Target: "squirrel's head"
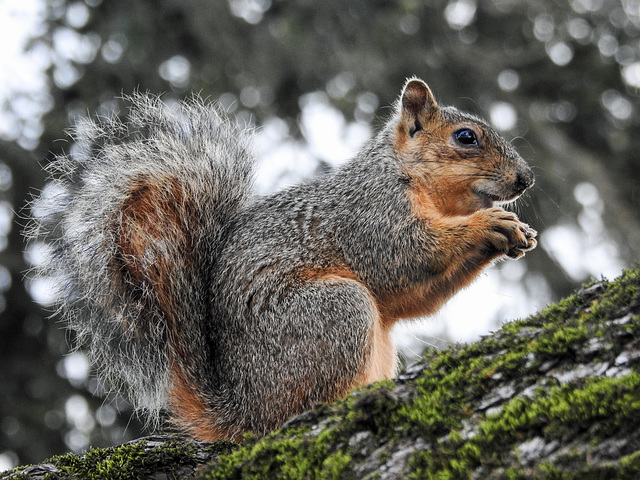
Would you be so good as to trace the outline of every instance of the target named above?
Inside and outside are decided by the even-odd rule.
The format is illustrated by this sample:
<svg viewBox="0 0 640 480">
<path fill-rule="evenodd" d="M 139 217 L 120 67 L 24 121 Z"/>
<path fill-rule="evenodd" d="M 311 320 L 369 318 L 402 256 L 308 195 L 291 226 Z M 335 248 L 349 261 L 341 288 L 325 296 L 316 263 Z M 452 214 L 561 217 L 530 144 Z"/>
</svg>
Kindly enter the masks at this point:
<svg viewBox="0 0 640 480">
<path fill-rule="evenodd" d="M 446 215 L 466 215 L 480 209 L 515 200 L 535 182 L 533 172 L 510 144 L 485 122 L 476 116 L 462 112 L 452 107 L 440 107 L 426 83 L 419 79 L 413 78 L 406 83 L 399 101 L 392 134 L 394 147 L 402 169 L 409 177 L 412 188 L 421 192 L 419 196 Z"/>
</svg>

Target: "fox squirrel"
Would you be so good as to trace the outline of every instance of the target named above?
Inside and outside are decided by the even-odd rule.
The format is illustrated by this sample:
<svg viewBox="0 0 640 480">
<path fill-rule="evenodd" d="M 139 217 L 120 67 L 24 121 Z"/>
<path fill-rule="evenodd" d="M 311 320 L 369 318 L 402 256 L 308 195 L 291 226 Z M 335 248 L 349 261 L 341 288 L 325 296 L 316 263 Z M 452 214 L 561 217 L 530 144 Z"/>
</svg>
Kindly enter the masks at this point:
<svg viewBox="0 0 640 480">
<path fill-rule="evenodd" d="M 172 111 L 151 95 L 133 94 L 128 122 L 113 118 L 83 121 L 74 131 L 75 148 L 51 162 L 54 180 L 37 201 L 39 213 L 32 236 L 48 241 L 52 249 L 46 272 L 59 279 L 61 310 L 110 384 L 128 394 L 136 406 L 157 419 L 168 410 L 173 423 L 189 435 L 203 440 L 240 439 L 248 430 L 262 436 L 317 403 L 343 396 L 353 388 L 394 376 L 397 358 L 389 333 L 396 320 L 431 314 L 497 258 L 518 258 L 536 246 L 536 232 L 498 204 L 513 201 L 534 183 L 534 174 L 513 148 L 482 120 L 451 107 L 439 107 L 428 85 L 414 77 L 406 82 L 391 119 L 354 159 L 336 171 L 269 196 L 257 197 L 251 192 L 255 161 L 249 132 L 234 125 L 216 107 L 194 98 Z"/>
</svg>

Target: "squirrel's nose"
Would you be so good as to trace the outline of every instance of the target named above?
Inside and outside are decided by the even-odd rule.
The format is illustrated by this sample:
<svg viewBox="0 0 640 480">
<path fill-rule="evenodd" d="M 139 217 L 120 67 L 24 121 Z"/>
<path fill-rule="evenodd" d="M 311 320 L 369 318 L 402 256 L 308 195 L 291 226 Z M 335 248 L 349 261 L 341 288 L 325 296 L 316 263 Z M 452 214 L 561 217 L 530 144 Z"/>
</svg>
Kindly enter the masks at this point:
<svg viewBox="0 0 640 480">
<path fill-rule="evenodd" d="M 530 170 L 527 166 L 526 170 L 518 172 L 516 180 L 516 188 L 521 192 L 534 185 L 535 179 L 534 175 L 531 169 Z"/>
</svg>

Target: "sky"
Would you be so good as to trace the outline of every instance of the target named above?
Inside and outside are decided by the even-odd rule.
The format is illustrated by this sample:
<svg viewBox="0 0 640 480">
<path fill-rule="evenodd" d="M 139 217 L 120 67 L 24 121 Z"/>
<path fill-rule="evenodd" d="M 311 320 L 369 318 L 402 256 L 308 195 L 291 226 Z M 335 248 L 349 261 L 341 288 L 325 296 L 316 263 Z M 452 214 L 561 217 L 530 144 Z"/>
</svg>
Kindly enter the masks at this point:
<svg viewBox="0 0 640 480">
<path fill-rule="evenodd" d="M 20 145 L 26 148 L 34 148 L 42 130 L 41 115 L 49 107 L 47 78 L 44 72 L 50 61 L 48 53 L 43 46 L 36 46 L 26 53 L 24 52 L 30 38 L 35 35 L 43 28 L 44 4 L 43 0 L 0 0 L 0 44 L 2 48 L 0 55 L 0 105 L 4 106 L 8 103 L 11 107 L 9 111 L 5 108 L 0 109 L 0 137 L 4 140 L 17 140 Z"/>
</svg>

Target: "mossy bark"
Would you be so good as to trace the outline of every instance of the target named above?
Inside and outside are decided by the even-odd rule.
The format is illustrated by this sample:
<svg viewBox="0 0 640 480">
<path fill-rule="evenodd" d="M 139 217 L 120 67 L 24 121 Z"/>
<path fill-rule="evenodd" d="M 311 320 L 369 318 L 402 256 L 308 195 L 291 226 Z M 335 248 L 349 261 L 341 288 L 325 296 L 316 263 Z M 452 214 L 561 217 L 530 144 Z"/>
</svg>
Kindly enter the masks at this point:
<svg viewBox="0 0 640 480">
<path fill-rule="evenodd" d="M 444 350 L 427 352 L 421 361 L 396 378 L 355 392 L 332 405 L 322 405 L 289 421 L 281 430 L 263 439 L 247 438 L 242 445 L 223 443 L 209 445 L 168 437 L 142 441 L 116 448 L 90 451 L 83 456 L 70 455 L 51 459 L 46 465 L 17 469 L 0 478 L 107 478 L 190 478 L 195 476 L 210 479 L 314 478 L 517 479 L 543 478 L 566 479 L 640 479 L 640 269 L 631 269 L 614 281 L 593 283 L 572 296 L 527 319 L 510 322 L 499 331 L 471 345 L 457 345 Z"/>
</svg>

